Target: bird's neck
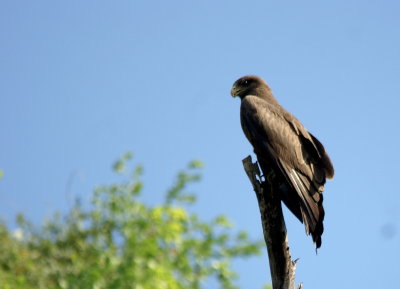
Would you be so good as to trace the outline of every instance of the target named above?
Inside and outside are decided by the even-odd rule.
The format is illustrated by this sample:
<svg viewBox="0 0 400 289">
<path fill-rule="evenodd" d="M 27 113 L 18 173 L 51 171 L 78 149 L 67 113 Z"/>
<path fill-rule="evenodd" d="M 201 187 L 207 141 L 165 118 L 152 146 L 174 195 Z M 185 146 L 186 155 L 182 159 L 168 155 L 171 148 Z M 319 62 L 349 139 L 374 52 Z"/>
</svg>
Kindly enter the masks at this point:
<svg viewBox="0 0 400 289">
<path fill-rule="evenodd" d="M 265 100 L 266 101 L 270 103 L 275 105 L 279 105 L 279 104 L 273 95 L 272 92 L 269 87 L 260 87 L 247 91 L 245 96 L 241 97 L 243 101 L 243 99 L 247 96 L 246 95 L 253 95 Z"/>
</svg>

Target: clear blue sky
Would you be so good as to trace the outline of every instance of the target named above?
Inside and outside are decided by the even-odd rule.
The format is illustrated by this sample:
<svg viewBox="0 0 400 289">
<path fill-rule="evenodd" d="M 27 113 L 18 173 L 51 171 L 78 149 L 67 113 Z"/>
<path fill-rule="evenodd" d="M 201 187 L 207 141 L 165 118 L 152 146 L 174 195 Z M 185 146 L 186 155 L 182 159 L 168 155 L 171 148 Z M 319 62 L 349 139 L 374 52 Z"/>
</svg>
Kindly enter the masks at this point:
<svg viewBox="0 0 400 289">
<path fill-rule="evenodd" d="M 195 209 L 204 219 L 223 213 L 232 219 L 238 228 L 248 230 L 254 238 L 261 238 L 261 228 L 256 201 L 240 161 L 252 151 L 240 128 L 238 99 L 232 99 L 229 94 L 232 83 L 243 74 L 256 74 L 266 78 L 279 102 L 299 118 L 307 128 L 324 143 L 335 165 L 336 177 L 326 185 L 325 197 L 326 219 L 322 247 L 316 257 L 310 237 L 305 236 L 303 226 L 290 215 L 286 216 L 293 258 L 300 258 L 296 280 L 304 282 L 306 288 L 393 288 L 398 285 L 400 250 L 400 189 L 396 182 L 399 178 L 400 116 L 399 112 L 400 70 L 400 5 L 397 1 L 106 1 L 0 1 L 0 129 L 1 133 L 0 168 L 5 172 L 0 184 L 0 217 L 11 223 L 15 214 L 21 212 L 38 222 L 56 210 L 65 211 L 75 195 L 87 200 L 94 186 L 114 180 L 109 165 L 125 151 L 134 151 L 135 160 L 145 166 L 145 200 L 156 205 L 178 170 L 195 157 L 205 162 L 203 182 L 192 189 L 198 192 L 199 202 Z M 258 259 L 236 263 L 244 288 L 259 288 L 270 279 L 265 255 Z M 70 175 L 74 175 L 71 191 L 66 194 L 66 185 Z"/>
</svg>

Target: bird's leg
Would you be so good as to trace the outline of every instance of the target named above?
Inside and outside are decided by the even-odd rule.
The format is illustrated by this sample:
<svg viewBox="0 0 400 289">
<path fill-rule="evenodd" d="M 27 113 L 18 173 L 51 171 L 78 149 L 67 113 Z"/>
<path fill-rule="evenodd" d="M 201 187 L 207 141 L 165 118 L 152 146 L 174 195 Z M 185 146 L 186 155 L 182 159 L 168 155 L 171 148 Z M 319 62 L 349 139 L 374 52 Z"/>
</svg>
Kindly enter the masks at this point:
<svg viewBox="0 0 400 289">
<path fill-rule="evenodd" d="M 266 177 L 265 178 L 266 182 L 267 180 L 269 184 L 273 184 L 273 182 L 275 178 L 275 174 L 273 170 L 269 170 Z"/>
</svg>

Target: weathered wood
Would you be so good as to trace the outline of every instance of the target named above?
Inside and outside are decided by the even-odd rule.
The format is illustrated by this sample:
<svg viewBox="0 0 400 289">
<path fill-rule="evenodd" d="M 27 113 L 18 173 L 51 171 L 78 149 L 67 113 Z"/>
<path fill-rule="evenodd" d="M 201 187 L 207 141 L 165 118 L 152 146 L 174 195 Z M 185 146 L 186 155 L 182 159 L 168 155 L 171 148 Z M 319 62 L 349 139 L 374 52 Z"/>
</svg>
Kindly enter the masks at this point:
<svg viewBox="0 0 400 289">
<path fill-rule="evenodd" d="M 242 160 L 245 170 L 252 184 L 256 194 L 260 211 L 264 237 L 268 253 L 273 289 L 295 289 L 295 272 L 297 260 L 292 261 L 289 249 L 286 227 L 282 211 L 281 202 L 277 189 L 269 179 L 273 180 L 273 174 L 270 173 L 265 180 L 262 180 L 258 163 L 252 163 L 251 155 Z M 265 174 L 265 168 L 262 168 Z M 298 288 L 302 287 L 301 283 Z"/>
</svg>

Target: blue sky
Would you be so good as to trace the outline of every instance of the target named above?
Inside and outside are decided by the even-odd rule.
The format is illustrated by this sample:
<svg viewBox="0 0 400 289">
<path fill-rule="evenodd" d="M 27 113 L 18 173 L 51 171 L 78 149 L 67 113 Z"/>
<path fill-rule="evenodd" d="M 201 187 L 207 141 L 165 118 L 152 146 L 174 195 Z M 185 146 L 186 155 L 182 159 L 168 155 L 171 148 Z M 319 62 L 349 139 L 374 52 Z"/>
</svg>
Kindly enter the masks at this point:
<svg viewBox="0 0 400 289">
<path fill-rule="evenodd" d="M 5 176 L 0 182 L 0 217 L 11 223 L 16 213 L 23 212 L 38 223 L 55 210 L 65 211 L 74 197 L 89 198 L 92 187 L 114 180 L 109 165 L 126 151 L 133 151 L 136 161 L 145 165 L 145 201 L 157 204 L 177 171 L 193 159 L 201 159 L 205 164 L 203 181 L 193 188 L 198 194 L 199 201 L 194 209 L 205 218 L 225 213 L 241 229 L 248 230 L 254 238 L 262 238 L 256 199 L 240 162 L 252 151 L 240 128 L 238 99 L 232 99 L 229 94 L 232 83 L 243 74 L 257 74 L 266 79 L 280 103 L 299 118 L 307 128 L 324 143 L 336 169 L 335 179 L 326 185 L 325 198 L 326 217 L 322 248 L 316 257 L 310 237 L 305 236 L 303 226 L 289 213 L 286 219 L 293 258 L 300 258 L 296 278 L 308 288 L 392 288 L 397 283 L 400 236 L 400 190 L 397 185 L 400 141 L 399 130 L 400 52 L 400 3 L 394 1 L 159 1 L 4 1 L 0 2 L 0 129 L 1 133 L 0 166 Z M 265 254 L 261 259 L 237 262 L 243 288 L 259 288 L 270 279 Z M 72 175 L 73 181 L 69 192 L 66 184 Z"/>
</svg>

